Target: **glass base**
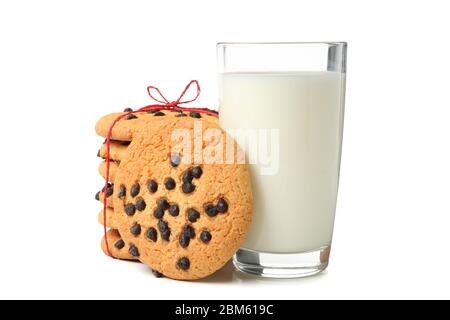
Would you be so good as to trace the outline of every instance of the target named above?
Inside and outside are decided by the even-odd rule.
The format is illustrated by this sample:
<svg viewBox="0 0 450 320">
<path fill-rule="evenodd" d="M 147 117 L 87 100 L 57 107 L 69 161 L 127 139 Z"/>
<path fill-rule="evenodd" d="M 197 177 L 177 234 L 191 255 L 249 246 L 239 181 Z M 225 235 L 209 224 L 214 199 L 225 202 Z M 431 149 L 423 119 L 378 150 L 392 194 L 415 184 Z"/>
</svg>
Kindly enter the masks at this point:
<svg viewBox="0 0 450 320">
<path fill-rule="evenodd" d="M 243 248 L 239 249 L 233 259 L 234 266 L 239 270 L 243 272 L 263 277 L 272 278 L 300 278 L 312 276 L 321 272 L 327 268 L 330 254 L 331 247 L 327 246 L 315 251 L 305 252 L 306 253 L 280 254 L 259 252 Z"/>
</svg>

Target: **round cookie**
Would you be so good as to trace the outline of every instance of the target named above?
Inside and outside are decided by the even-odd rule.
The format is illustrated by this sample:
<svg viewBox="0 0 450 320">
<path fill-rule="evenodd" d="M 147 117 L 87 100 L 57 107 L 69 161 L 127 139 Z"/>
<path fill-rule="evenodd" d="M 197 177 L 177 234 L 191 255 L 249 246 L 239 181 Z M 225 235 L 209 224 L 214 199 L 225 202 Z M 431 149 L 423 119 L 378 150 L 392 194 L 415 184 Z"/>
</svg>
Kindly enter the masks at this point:
<svg viewBox="0 0 450 320">
<path fill-rule="evenodd" d="M 138 260 L 134 257 L 128 252 L 128 247 L 122 239 L 118 231 L 114 229 L 110 229 L 107 233 L 108 245 L 111 255 L 111 257 L 118 259 L 125 260 Z M 101 243 L 101 247 L 105 255 L 109 256 L 106 246 L 105 238 L 103 236 Z"/>
<path fill-rule="evenodd" d="M 252 194 L 248 165 L 232 164 L 186 164 L 179 160 L 192 156 L 194 148 L 190 151 L 183 150 L 178 154 L 172 154 L 174 143 L 171 139 L 174 129 L 183 129 L 194 135 L 194 123 L 201 124 L 203 133 L 212 128 L 218 130 L 220 138 L 213 143 L 218 146 L 225 141 L 225 134 L 216 123 L 184 117 L 175 119 L 168 124 L 154 123 L 136 131 L 125 158 L 121 162 L 115 178 L 115 185 L 124 187 L 126 191 L 125 196 L 119 197 L 119 188 L 115 188 L 113 197 L 117 227 L 129 249 L 129 253 L 154 269 L 173 279 L 188 280 L 204 278 L 218 270 L 228 261 L 241 245 L 250 226 L 252 214 Z M 205 152 L 211 145 L 204 142 L 200 147 Z M 223 145 L 222 152 L 227 148 Z"/>
<path fill-rule="evenodd" d="M 120 160 L 124 157 L 128 147 L 129 143 L 128 141 L 111 141 L 110 144 L 110 159 L 116 161 L 120 162 Z M 98 156 L 104 159 L 106 158 L 106 143 L 104 143 L 100 149 L 98 153 Z"/>
<path fill-rule="evenodd" d="M 117 229 L 117 227 L 116 223 L 114 219 L 115 217 L 114 213 L 114 209 L 110 208 L 107 208 L 106 211 L 106 227 L 109 228 L 113 229 Z M 104 224 L 104 217 L 103 208 L 98 214 L 98 220 L 99 224 L 103 226 Z"/>
<path fill-rule="evenodd" d="M 216 117 L 202 113 L 185 111 L 167 110 L 152 110 L 148 111 L 131 114 L 117 122 L 112 131 L 111 138 L 112 140 L 127 141 L 131 141 L 135 132 L 142 127 L 146 126 L 150 123 L 167 123 L 180 118 L 202 119 L 205 121 L 210 121 L 214 123 L 218 122 Z M 99 136 L 106 137 L 109 129 L 113 121 L 119 116 L 126 113 L 124 112 L 120 113 L 113 113 L 104 116 L 97 121 L 95 128 L 96 132 Z"/>
<path fill-rule="evenodd" d="M 119 167 L 119 163 L 114 161 L 110 161 L 109 182 L 114 182 L 116 173 Z M 102 161 L 99 165 L 98 170 L 101 176 L 105 179 L 106 179 L 106 161 Z"/>
</svg>

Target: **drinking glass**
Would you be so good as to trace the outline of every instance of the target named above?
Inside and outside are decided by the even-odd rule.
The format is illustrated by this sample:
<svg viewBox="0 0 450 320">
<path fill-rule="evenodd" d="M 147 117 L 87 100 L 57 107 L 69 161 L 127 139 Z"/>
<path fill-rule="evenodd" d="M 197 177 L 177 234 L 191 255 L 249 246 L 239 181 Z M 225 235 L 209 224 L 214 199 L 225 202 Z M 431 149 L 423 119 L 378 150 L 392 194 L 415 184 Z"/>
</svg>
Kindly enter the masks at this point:
<svg viewBox="0 0 450 320">
<path fill-rule="evenodd" d="M 263 277 L 290 278 L 309 276 L 321 272 L 328 266 L 334 225 L 339 176 L 343 127 L 346 66 L 346 42 L 324 42 L 320 43 L 217 43 L 220 102 L 220 125 L 235 138 L 244 151 L 251 170 L 254 199 L 253 222 L 245 242 L 233 258 L 236 269 Z"/>
</svg>

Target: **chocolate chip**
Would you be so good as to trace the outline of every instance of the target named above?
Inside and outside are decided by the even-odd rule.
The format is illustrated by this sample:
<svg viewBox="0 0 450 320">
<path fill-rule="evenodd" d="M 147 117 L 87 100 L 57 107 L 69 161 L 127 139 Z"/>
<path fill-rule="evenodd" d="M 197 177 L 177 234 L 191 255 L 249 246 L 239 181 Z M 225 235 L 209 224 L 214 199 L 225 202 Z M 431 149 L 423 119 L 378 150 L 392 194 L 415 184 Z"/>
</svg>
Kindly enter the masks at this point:
<svg viewBox="0 0 450 320">
<path fill-rule="evenodd" d="M 180 113 L 183 111 L 181 110 L 172 109 L 171 111 L 170 109 L 170 112 L 175 113 Z"/>
<path fill-rule="evenodd" d="M 168 201 L 166 199 L 162 199 L 161 201 L 160 199 L 159 205 L 164 211 L 168 209 L 169 209 L 170 205 Z"/>
<path fill-rule="evenodd" d="M 125 112 L 132 112 L 133 110 L 134 109 L 127 107 L 129 108 L 126 108 L 122 111 Z"/>
<path fill-rule="evenodd" d="M 152 180 L 150 180 L 147 184 L 147 186 L 148 190 L 152 193 L 156 193 L 158 189 L 158 185 L 156 181 Z"/>
<path fill-rule="evenodd" d="M 140 192 L 140 187 L 139 183 L 136 183 L 131 187 L 130 194 L 133 198 L 137 196 Z"/>
<path fill-rule="evenodd" d="M 121 240 L 116 241 L 115 245 L 114 243 L 115 248 L 119 249 L 117 250 L 122 250 L 120 249 L 124 248 L 125 244 L 123 240 L 119 239 Z"/>
<path fill-rule="evenodd" d="M 129 203 L 130 204 L 126 204 L 124 209 L 126 214 L 129 216 L 133 216 L 135 214 L 136 210 L 136 208 L 133 204 Z"/>
<path fill-rule="evenodd" d="M 119 198 L 123 199 L 126 195 L 126 187 L 123 185 L 121 185 L 119 189 L 118 198 Z"/>
<path fill-rule="evenodd" d="M 158 112 L 154 113 L 154 116 L 165 116 L 165 113 L 164 113 L 160 111 L 156 111 Z"/>
<path fill-rule="evenodd" d="M 184 271 L 188 270 L 190 266 L 190 262 L 188 258 L 184 257 L 180 259 L 179 259 L 177 263 L 177 265 L 180 269 Z"/>
<path fill-rule="evenodd" d="M 129 146 L 131 143 L 131 141 L 120 141 L 120 144 L 124 146 Z"/>
<path fill-rule="evenodd" d="M 146 208 L 146 202 L 143 200 L 145 199 L 139 198 L 136 203 L 136 209 L 139 211 L 144 211 Z"/>
<path fill-rule="evenodd" d="M 100 150 L 99 148 L 97 155 L 97 157 L 101 157 Z"/>
<path fill-rule="evenodd" d="M 189 116 L 193 118 L 200 118 L 202 117 L 200 113 L 196 112 L 190 112 Z"/>
<path fill-rule="evenodd" d="M 147 230 L 146 235 L 146 237 L 151 240 L 155 242 L 157 241 L 157 230 L 155 228 L 151 227 Z"/>
<path fill-rule="evenodd" d="M 169 214 L 174 217 L 178 216 L 179 214 L 179 206 L 176 204 L 174 204 L 170 206 L 168 210 L 169 210 Z"/>
<path fill-rule="evenodd" d="M 220 198 L 217 204 L 217 208 L 218 212 L 222 213 L 226 213 L 227 212 L 229 207 L 227 201 L 225 199 L 221 198 Z"/>
<path fill-rule="evenodd" d="M 155 270 L 152 270 L 152 274 L 157 278 L 163 278 L 164 276 L 163 274 Z"/>
<path fill-rule="evenodd" d="M 176 188 L 176 184 L 175 180 L 171 178 L 167 178 L 164 183 L 165 186 L 167 190 L 172 190 Z"/>
<path fill-rule="evenodd" d="M 188 220 L 193 223 L 195 223 L 200 217 L 200 213 L 195 209 L 192 208 L 188 209 Z"/>
<path fill-rule="evenodd" d="M 190 183 L 184 183 L 182 186 L 182 191 L 187 194 L 194 192 L 196 187 L 194 184 Z"/>
<path fill-rule="evenodd" d="M 200 179 L 203 173 L 203 171 L 201 167 L 199 166 L 195 167 L 194 167 L 191 171 L 194 178 L 199 179 Z"/>
<path fill-rule="evenodd" d="M 138 117 L 136 115 L 132 114 L 128 114 L 125 118 L 127 120 L 137 119 Z"/>
<path fill-rule="evenodd" d="M 100 199 L 100 191 L 96 193 L 95 196 L 95 200 L 99 201 Z"/>
<path fill-rule="evenodd" d="M 135 235 L 133 236 L 138 236 L 141 232 L 141 228 L 140 224 L 136 223 L 134 223 L 130 229 L 131 234 Z"/>
<path fill-rule="evenodd" d="M 182 179 L 183 183 L 191 183 L 194 178 L 193 174 L 192 174 L 191 170 L 188 170 L 183 174 Z"/>
<path fill-rule="evenodd" d="M 205 206 L 205 210 L 206 214 L 210 217 L 216 217 L 219 212 L 216 206 L 212 205 L 213 204 L 209 204 Z"/>
<path fill-rule="evenodd" d="M 187 117 L 187 115 L 183 113 L 181 113 L 175 116 L 176 117 Z"/>
<path fill-rule="evenodd" d="M 152 109 L 154 110 L 148 110 L 147 113 L 152 114 L 154 114 L 160 110 Z"/>
<path fill-rule="evenodd" d="M 181 234 L 180 234 L 179 238 L 179 242 L 181 247 L 184 248 L 188 247 L 190 242 L 190 238 L 183 233 Z"/>
<path fill-rule="evenodd" d="M 175 153 L 171 154 L 171 159 L 170 157 L 171 163 L 171 165 L 174 167 L 178 167 L 181 163 L 181 156 L 179 154 Z"/>
<path fill-rule="evenodd" d="M 165 231 L 169 230 L 168 224 L 167 222 L 163 220 L 159 220 L 158 223 L 158 228 L 161 233 Z"/>
<path fill-rule="evenodd" d="M 134 257 L 139 257 L 139 251 L 137 247 L 133 245 L 130 245 L 129 250 L 129 254 L 133 256 Z"/>
<path fill-rule="evenodd" d="M 195 238 L 195 231 L 193 227 L 187 224 L 188 225 L 185 225 L 183 232 L 183 234 L 187 236 L 188 238 L 193 239 Z"/>
<path fill-rule="evenodd" d="M 160 207 L 159 206 L 154 210 L 153 214 L 155 218 L 159 219 L 163 218 L 164 214 L 164 210 Z"/>
<path fill-rule="evenodd" d="M 168 230 L 166 230 L 162 232 L 161 233 L 161 238 L 166 241 L 170 241 L 170 238 L 171 232 L 169 228 Z"/>
<path fill-rule="evenodd" d="M 164 212 L 168 209 L 169 209 L 170 205 L 166 199 L 161 199 L 163 200 L 160 200 L 156 209 L 155 209 L 153 214 L 155 218 L 160 219 L 164 216 Z"/>
<path fill-rule="evenodd" d="M 211 241 L 212 237 L 212 234 L 211 236 L 210 232 L 206 231 L 202 231 L 200 235 L 200 240 L 205 243 L 209 243 Z"/>
<path fill-rule="evenodd" d="M 106 195 L 108 197 L 110 197 L 113 193 L 114 192 L 113 185 L 109 184 L 107 188 Z"/>
</svg>

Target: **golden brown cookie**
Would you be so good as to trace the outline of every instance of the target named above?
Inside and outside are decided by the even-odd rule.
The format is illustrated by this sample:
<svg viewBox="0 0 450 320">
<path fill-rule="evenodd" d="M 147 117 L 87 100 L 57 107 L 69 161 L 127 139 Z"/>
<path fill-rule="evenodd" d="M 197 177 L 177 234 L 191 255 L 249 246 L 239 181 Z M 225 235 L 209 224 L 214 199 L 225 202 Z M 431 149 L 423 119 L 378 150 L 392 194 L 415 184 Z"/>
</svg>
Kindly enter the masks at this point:
<svg viewBox="0 0 450 320">
<path fill-rule="evenodd" d="M 111 141 L 110 146 L 110 159 L 115 161 L 118 162 L 125 156 L 129 142 L 125 141 Z M 106 158 L 106 144 L 104 143 L 100 149 L 98 153 L 98 156 L 104 159 Z"/>
<path fill-rule="evenodd" d="M 173 110 L 150 110 L 152 111 L 143 112 L 129 115 L 125 118 L 116 123 L 112 131 L 111 140 L 127 141 L 131 141 L 135 132 L 142 127 L 148 125 L 151 123 L 164 123 L 171 122 L 175 119 L 185 118 L 200 119 L 206 121 L 210 121 L 214 123 L 218 122 L 217 118 L 203 113 L 184 111 L 186 112 L 180 112 Z M 97 121 L 95 129 L 98 135 L 99 135 L 105 138 L 112 123 L 116 118 L 125 113 L 114 113 L 106 115 Z"/>
<path fill-rule="evenodd" d="M 110 162 L 109 181 L 113 183 L 115 178 L 116 172 L 118 170 L 119 164 L 118 162 L 110 161 Z M 105 179 L 106 179 L 106 161 L 102 161 L 99 165 L 98 170 L 101 176 Z"/>
<path fill-rule="evenodd" d="M 117 229 L 117 225 L 115 221 L 114 220 L 114 210 L 111 208 L 107 208 L 106 211 L 106 227 L 112 229 Z M 98 221 L 100 225 L 103 225 L 104 223 L 104 219 L 103 208 L 98 214 Z"/>
<path fill-rule="evenodd" d="M 230 164 L 186 164 L 182 161 L 191 158 L 194 151 L 181 150 L 178 154 L 173 153 L 173 147 L 177 142 L 171 139 L 174 129 L 184 129 L 194 137 L 194 122 L 198 131 L 199 123 L 203 134 L 209 129 L 215 129 L 219 134 L 213 145 L 223 146 L 222 151 L 225 151 L 225 135 L 215 122 L 198 120 L 188 117 L 174 119 L 169 123 L 153 123 L 140 129 L 133 133 L 133 140 L 125 157 L 121 162 L 114 181 L 120 188 L 115 188 L 113 196 L 115 220 L 119 231 L 128 247 L 129 254 L 170 278 L 185 280 L 198 279 L 208 276 L 222 267 L 238 249 L 243 241 L 250 225 L 252 213 L 252 194 L 248 165 Z M 205 153 L 212 144 L 203 142 L 199 145 Z"/>
<path fill-rule="evenodd" d="M 126 245 L 122 239 L 118 231 L 114 229 L 111 229 L 107 231 L 108 246 L 111 254 L 113 258 L 124 260 L 138 260 L 128 253 L 128 249 Z M 109 256 L 106 246 L 106 242 L 103 236 L 101 243 L 101 247 L 105 255 Z"/>
</svg>

